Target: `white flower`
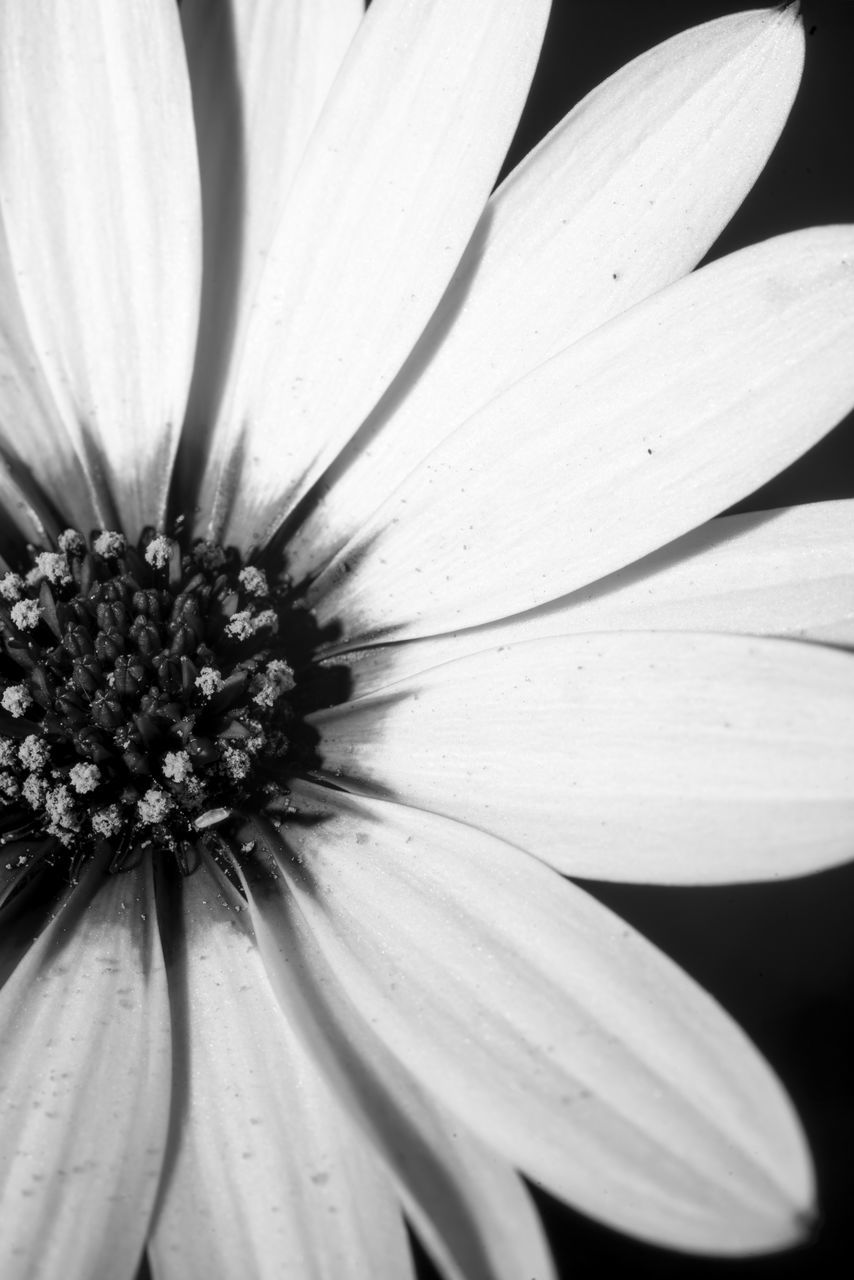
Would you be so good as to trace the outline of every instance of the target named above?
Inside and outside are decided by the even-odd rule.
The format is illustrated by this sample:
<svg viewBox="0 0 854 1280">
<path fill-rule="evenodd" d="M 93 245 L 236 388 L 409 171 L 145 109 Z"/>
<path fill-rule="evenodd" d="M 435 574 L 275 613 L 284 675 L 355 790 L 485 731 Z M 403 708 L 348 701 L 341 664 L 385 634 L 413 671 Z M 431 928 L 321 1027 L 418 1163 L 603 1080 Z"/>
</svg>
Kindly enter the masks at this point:
<svg viewBox="0 0 854 1280">
<path fill-rule="evenodd" d="M 165 0 L 9 0 L 0 7 L 0 367 L 1 496 L 13 555 L 0 583 L 0 733 L 27 751 L 4 751 L 0 1117 L 3 1277 L 132 1277 L 146 1249 L 157 1277 L 316 1275 L 397 1279 L 413 1275 L 402 1209 L 447 1276 L 494 1280 L 555 1274 L 520 1171 L 587 1213 L 642 1238 L 704 1253 L 751 1253 L 796 1242 L 814 1202 L 810 1158 L 792 1106 L 767 1065 L 718 1005 L 647 942 L 562 875 L 697 884 L 798 875 L 848 858 L 852 840 L 851 503 L 707 522 L 813 445 L 854 403 L 854 228 L 797 231 L 692 271 L 751 186 L 782 128 L 800 76 L 804 37 L 793 6 L 723 18 L 653 49 L 596 90 L 490 195 L 529 86 L 547 16 L 547 0 L 375 0 L 365 18 L 357 1 Z"/>
</svg>

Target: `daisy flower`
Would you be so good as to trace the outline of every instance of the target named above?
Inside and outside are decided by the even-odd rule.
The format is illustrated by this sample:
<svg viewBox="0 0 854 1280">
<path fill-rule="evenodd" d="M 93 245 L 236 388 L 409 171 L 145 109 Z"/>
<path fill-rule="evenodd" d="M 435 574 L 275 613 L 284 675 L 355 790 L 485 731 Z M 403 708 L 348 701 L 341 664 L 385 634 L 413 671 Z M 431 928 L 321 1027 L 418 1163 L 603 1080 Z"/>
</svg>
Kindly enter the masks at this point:
<svg viewBox="0 0 854 1280">
<path fill-rule="evenodd" d="M 8 0 L 0 8 L 0 340 L 2 936 L 0 1119 L 3 1277 L 131 1277 L 146 1255 L 154 1276 L 413 1276 L 404 1214 L 444 1274 L 469 1280 L 542 1280 L 555 1270 L 521 1173 L 593 1217 L 643 1239 L 703 1254 L 780 1249 L 802 1237 L 815 1200 L 810 1157 L 793 1108 L 771 1070 L 726 1013 L 668 959 L 565 876 L 697 884 L 795 876 L 848 858 L 852 838 L 851 507 L 842 502 L 712 522 L 711 518 L 810 448 L 854 402 L 854 228 L 826 227 L 785 235 L 692 271 L 754 182 L 784 123 L 800 76 L 804 35 L 794 6 L 736 14 L 678 36 L 633 62 L 590 95 L 490 194 L 525 100 L 548 16 L 547 0 L 374 0 L 190 0 Z"/>
</svg>

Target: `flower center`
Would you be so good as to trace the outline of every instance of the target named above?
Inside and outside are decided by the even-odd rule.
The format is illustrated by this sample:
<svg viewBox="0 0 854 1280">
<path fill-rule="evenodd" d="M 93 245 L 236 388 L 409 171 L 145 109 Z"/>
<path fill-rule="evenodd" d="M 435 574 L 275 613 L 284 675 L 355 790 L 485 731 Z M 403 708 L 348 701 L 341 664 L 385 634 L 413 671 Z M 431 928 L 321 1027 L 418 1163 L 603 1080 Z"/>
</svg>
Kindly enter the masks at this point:
<svg viewBox="0 0 854 1280">
<path fill-rule="evenodd" d="M 53 860 L 64 850 L 74 868 L 92 851 L 109 845 L 111 872 L 135 865 L 148 849 L 169 852 L 185 873 L 195 866 L 195 850 L 249 812 L 280 816 L 287 811 L 285 780 L 310 749 L 301 728 L 297 675 L 310 618 L 291 598 L 287 581 L 241 559 L 235 549 L 145 531 L 135 548 L 120 533 L 102 532 L 90 540 L 70 529 L 60 536 L 55 550 L 30 549 L 31 568 L 0 578 L 0 628 L 5 650 L 0 665 L 0 842 L 39 841 Z"/>
</svg>

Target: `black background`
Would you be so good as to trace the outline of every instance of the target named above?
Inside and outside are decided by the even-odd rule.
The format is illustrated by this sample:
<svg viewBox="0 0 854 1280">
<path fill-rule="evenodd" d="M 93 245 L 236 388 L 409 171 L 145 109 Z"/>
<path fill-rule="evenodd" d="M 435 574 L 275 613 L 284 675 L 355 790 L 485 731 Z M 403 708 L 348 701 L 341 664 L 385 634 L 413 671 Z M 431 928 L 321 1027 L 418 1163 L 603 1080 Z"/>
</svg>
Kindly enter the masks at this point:
<svg viewBox="0 0 854 1280">
<path fill-rule="evenodd" d="M 797 1250 L 762 1258 L 732 1261 L 697 1258 L 638 1244 L 588 1221 L 545 1196 L 537 1195 L 562 1278 L 599 1280 L 608 1270 L 640 1277 L 680 1277 L 801 1280 L 848 1275 L 854 1250 L 854 1087 L 848 1028 L 854 1024 L 854 932 L 851 927 L 854 865 L 815 876 L 777 884 L 694 890 L 587 884 L 598 897 L 623 915 L 704 984 L 741 1023 L 781 1075 L 804 1120 L 818 1170 L 822 1221 L 813 1239 Z M 810 225 L 854 221 L 854 0 L 813 0 L 802 5 L 808 37 L 805 77 L 785 134 L 755 187 L 708 257 L 715 258 L 768 236 Z M 576 101 L 626 61 L 686 27 L 747 7 L 718 0 L 555 0 L 543 57 L 508 163 L 515 164 Z M 747 510 L 854 495 L 854 419 L 852 415 L 803 459 L 736 508 Z"/>
</svg>

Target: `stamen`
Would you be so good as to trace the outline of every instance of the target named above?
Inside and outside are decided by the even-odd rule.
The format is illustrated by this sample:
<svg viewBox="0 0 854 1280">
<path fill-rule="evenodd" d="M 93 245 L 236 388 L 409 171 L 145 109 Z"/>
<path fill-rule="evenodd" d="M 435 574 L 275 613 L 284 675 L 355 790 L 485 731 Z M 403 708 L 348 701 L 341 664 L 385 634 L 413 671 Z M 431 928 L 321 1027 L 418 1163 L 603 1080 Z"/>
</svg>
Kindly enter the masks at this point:
<svg viewBox="0 0 854 1280">
<path fill-rule="evenodd" d="M 112 871 L 126 870 L 148 851 L 171 852 L 180 868 L 195 866 L 192 848 L 199 839 L 222 841 L 242 824 L 245 813 L 282 813 L 287 779 L 308 747 L 293 703 L 298 691 L 290 646 L 296 633 L 306 634 L 307 611 L 291 602 L 288 580 L 254 565 L 243 565 L 236 551 L 202 540 L 189 547 L 177 536 L 146 530 L 135 548 L 117 531 L 101 530 L 89 541 L 69 528 L 58 537 L 55 549 L 30 548 L 28 563 L 0 578 L 0 826 L 5 841 L 32 831 L 65 856 L 73 869 L 106 841 Z"/>
</svg>

